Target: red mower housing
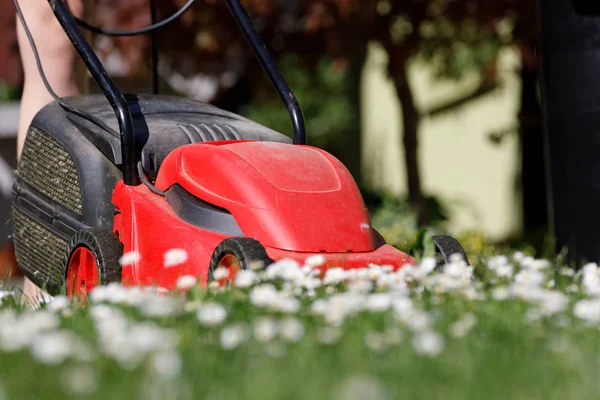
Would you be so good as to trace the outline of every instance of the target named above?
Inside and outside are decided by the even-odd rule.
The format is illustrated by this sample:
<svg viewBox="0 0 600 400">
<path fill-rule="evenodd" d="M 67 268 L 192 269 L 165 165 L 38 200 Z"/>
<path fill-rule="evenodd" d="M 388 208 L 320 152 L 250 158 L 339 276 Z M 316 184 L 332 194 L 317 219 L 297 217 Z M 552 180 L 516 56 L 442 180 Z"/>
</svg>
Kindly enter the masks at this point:
<svg viewBox="0 0 600 400">
<path fill-rule="evenodd" d="M 172 206 L 178 202 L 167 196 L 158 196 L 144 185 L 131 187 L 119 182 L 115 189 L 113 201 L 118 212 L 115 218 L 114 231 L 123 244 L 125 253 L 133 252 L 139 255 L 139 260 L 123 268 L 123 281 L 133 284 L 156 284 L 166 288 L 173 288 L 181 274 L 199 276 L 203 282 L 208 282 L 210 261 L 217 246 L 228 237 L 247 237 L 255 239 L 263 246 L 272 261 L 290 258 L 302 264 L 309 256 L 321 254 L 327 261 L 324 267 L 341 266 L 347 268 L 365 267 L 372 263 L 397 267 L 415 261 L 408 255 L 382 242 L 370 223 L 369 216 L 358 188 L 347 169 L 335 158 L 322 150 L 311 147 L 277 143 L 250 141 L 226 141 L 195 144 L 181 147 L 169 154 L 161 167 L 155 184 L 157 189 L 166 193 L 179 187 L 198 201 L 219 209 L 222 215 L 231 215 L 240 231 L 220 232 L 216 225 L 211 228 L 185 221 L 185 210 Z M 176 267 L 165 267 L 165 254 L 172 249 L 182 249 L 188 255 L 187 259 Z"/>
</svg>

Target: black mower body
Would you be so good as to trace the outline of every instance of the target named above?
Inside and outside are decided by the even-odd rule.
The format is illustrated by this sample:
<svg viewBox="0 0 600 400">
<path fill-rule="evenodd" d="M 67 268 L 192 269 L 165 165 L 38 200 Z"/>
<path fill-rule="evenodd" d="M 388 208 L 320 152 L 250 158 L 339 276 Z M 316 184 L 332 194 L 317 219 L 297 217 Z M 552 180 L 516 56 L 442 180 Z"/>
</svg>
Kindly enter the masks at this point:
<svg viewBox="0 0 600 400">
<path fill-rule="evenodd" d="M 26 276 L 51 292 L 57 290 L 64 283 L 66 250 L 70 238 L 79 230 L 89 228 L 112 230 L 115 209 L 111 202 L 114 186 L 122 177 L 119 126 L 113 110 L 104 96 L 100 95 L 70 97 L 65 99 L 78 109 L 93 115 L 112 128 L 113 132 L 105 130 L 77 115 L 64 111 L 56 101 L 43 108 L 35 117 L 29 130 L 16 174 L 13 192 L 14 239 L 18 264 Z M 180 97 L 143 95 L 126 96 L 134 122 L 137 147 L 144 171 L 151 178 L 155 177 L 164 158 L 177 147 L 193 143 L 220 140 L 254 140 L 292 143 L 290 138 L 249 120 L 207 104 Z"/>
</svg>

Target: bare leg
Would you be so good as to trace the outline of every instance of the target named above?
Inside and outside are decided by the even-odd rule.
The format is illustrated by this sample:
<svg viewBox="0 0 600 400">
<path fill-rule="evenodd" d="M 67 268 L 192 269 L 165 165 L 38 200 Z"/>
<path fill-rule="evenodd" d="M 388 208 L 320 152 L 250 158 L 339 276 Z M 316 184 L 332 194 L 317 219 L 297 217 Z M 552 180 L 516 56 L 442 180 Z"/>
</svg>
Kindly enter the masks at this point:
<svg viewBox="0 0 600 400">
<path fill-rule="evenodd" d="M 75 68 L 76 53 L 66 34 L 55 17 L 47 0 L 20 0 L 19 2 L 26 23 L 35 42 L 45 74 L 51 86 L 59 96 L 65 96 L 77 94 L 78 90 L 76 83 Z M 21 22 L 17 19 L 17 35 L 24 73 L 24 86 L 23 90 L 17 140 L 17 156 L 20 157 L 29 125 L 39 110 L 53 100 L 43 83 L 41 76 L 37 68 L 34 56 Z M 38 287 L 25 277 L 23 292 L 23 300 L 28 301 L 34 301 L 44 294 Z M 83 5 L 81 0 L 68 0 L 69 6 L 73 14 L 80 17 L 83 13 Z"/>
</svg>

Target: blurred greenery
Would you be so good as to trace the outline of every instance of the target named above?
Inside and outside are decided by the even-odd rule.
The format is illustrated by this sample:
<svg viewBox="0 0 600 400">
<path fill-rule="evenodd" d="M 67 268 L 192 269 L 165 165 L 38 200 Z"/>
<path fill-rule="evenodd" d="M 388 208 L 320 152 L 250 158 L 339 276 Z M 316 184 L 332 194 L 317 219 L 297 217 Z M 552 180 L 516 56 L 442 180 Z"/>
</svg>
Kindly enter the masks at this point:
<svg viewBox="0 0 600 400">
<path fill-rule="evenodd" d="M 438 26 L 432 25 L 429 29 L 435 30 L 440 35 L 431 38 L 424 36 L 417 56 L 432 66 L 434 75 L 437 79 L 447 79 L 456 80 L 460 79 L 468 72 L 476 71 L 484 74 L 491 67 L 495 65 L 499 53 L 504 44 L 497 32 L 493 32 L 471 21 L 468 20 L 453 27 L 450 22 L 446 22 L 447 26 L 442 23 Z M 427 31 L 427 28 L 421 30 Z"/>
<path fill-rule="evenodd" d="M 298 54 L 289 54 L 283 57 L 279 65 L 290 87 L 294 87 L 294 93 L 301 104 L 306 121 L 306 129 L 310 145 L 326 149 L 333 142 L 343 140 L 344 133 L 353 127 L 352 106 L 348 97 L 348 76 L 346 70 L 338 67 L 332 58 L 324 56 L 318 62 L 315 74 L 303 66 Z M 265 82 L 260 88 L 253 102 L 242 108 L 242 114 L 246 117 L 287 135 L 292 136 L 289 114 L 277 96 L 270 83 Z"/>
<path fill-rule="evenodd" d="M 18 100 L 20 97 L 20 90 L 16 88 L 11 86 L 5 82 L 4 81 L 0 81 L 0 102 L 11 101 Z"/>
</svg>

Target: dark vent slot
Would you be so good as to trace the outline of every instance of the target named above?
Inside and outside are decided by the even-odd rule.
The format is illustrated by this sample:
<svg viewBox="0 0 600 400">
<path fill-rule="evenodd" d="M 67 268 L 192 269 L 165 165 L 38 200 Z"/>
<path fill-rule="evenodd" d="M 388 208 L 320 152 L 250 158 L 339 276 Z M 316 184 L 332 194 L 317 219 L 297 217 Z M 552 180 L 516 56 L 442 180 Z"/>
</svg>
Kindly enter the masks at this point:
<svg viewBox="0 0 600 400">
<path fill-rule="evenodd" d="M 13 208 L 14 236 L 17 260 L 20 267 L 27 276 L 31 277 L 37 283 L 41 285 L 47 284 L 50 287 L 57 287 L 63 284 L 63 265 L 64 259 L 67 249 L 67 242 L 40 225 L 16 208 Z"/>
<path fill-rule="evenodd" d="M 42 194 L 78 215 L 82 215 L 83 209 L 81 190 L 79 179 L 75 165 L 69 154 L 58 141 L 35 127 L 30 127 L 25 143 L 17 174 L 27 184 Z"/>
<path fill-rule="evenodd" d="M 190 143 L 215 141 L 226 140 L 241 140 L 241 136 L 237 130 L 229 125 L 209 124 L 202 124 L 198 125 L 190 124 L 177 124 L 184 132 L 190 141 Z"/>
</svg>

